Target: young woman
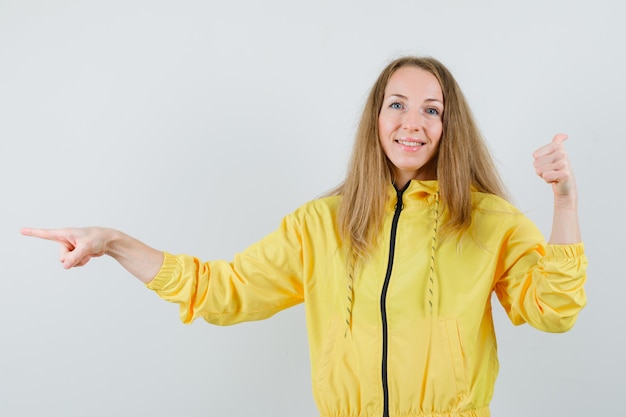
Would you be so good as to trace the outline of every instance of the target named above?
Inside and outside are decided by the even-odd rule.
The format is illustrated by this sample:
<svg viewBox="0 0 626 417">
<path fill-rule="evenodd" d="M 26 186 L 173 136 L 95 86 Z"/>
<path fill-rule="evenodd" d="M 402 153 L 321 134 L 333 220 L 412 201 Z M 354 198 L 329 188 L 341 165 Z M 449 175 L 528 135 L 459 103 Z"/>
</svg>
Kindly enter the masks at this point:
<svg viewBox="0 0 626 417">
<path fill-rule="evenodd" d="M 563 145 L 566 135 L 556 135 L 551 143 L 534 152 L 536 173 L 553 187 L 554 196 L 554 221 L 550 240 L 547 244 L 533 223 L 506 201 L 504 188 L 463 96 L 451 73 L 440 63 L 432 58 L 405 57 L 388 64 L 373 86 L 360 122 L 348 175 L 342 185 L 326 197 L 309 202 L 284 218 L 277 230 L 236 256 L 232 262 L 218 261 L 203 262 L 193 257 L 158 251 L 118 231 L 102 228 L 63 229 L 59 230 L 23 229 L 22 234 L 58 241 L 62 247 L 61 261 L 66 268 L 84 265 L 93 257 L 109 254 L 163 298 L 180 304 L 181 321 L 188 323 L 199 317 L 219 325 L 266 318 L 285 308 L 305 301 L 314 394 L 321 416 L 488 416 L 498 365 L 490 299 L 494 290 L 514 325 L 527 323 L 543 331 L 562 332 L 571 328 L 585 303 L 586 262 L 577 219 L 577 190 Z"/>
</svg>

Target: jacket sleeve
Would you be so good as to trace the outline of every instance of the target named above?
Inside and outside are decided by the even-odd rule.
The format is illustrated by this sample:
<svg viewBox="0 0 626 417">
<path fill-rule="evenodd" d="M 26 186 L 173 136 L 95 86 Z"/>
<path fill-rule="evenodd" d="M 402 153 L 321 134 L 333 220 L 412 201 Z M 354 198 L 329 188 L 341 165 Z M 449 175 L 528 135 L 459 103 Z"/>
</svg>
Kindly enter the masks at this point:
<svg viewBox="0 0 626 417">
<path fill-rule="evenodd" d="M 532 222 L 527 220 L 514 229 L 505 241 L 501 254 L 501 268 L 504 272 L 496 284 L 495 291 L 510 319 L 516 326 L 526 322 L 538 329 L 549 332 L 566 332 L 573 326 L 579 313 L 586 304 L 586 295 L 583 286 L 586 280 L 587 261 L 582 243 L 567 245 L 545 244 L 543 238 Z"/>
<path fill-rule="evenodd" d="M 302 278 L 303 263 L 302 259 L 301 238 L 298 219 L 293 214 L 284 218 L 279 228 L 260 241 L 235 256 L 232 262 L 222 261 L 203 262 L 193 256 L 164 253 L 164 261 L 158 274 L 147 286 L 165 300 L 179 304 L 181 321 L 188 324 L 200 316 L 212 324 L 227 325 L 241 322 L 265 319 L 282 310 L 304 301 Z"/>
</svg>

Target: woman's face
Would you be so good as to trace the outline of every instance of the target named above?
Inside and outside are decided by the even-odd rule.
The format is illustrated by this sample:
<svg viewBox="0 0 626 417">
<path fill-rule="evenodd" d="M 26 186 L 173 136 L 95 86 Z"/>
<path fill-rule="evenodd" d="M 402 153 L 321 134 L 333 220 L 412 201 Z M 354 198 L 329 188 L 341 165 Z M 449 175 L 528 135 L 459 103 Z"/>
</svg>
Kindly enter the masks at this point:
<svg viewBox="0 0 626 417">
<path fill-rule="evenodd" d="M 378 117 L 379 139 L 382 147 L 387 157 L 394 165 L 395 183 L 398 187 L 403 187 L 410 179 L 436 179 L 436 170 L 434 158 L 436 156 L 443 129 L 443 115 L 444 109 L 443 94 L 438 81 L 431 73 L 414 66 L 404 66 L 397 70 L 390 78 L 385 90 L 382 107 Z"/>
</svg>

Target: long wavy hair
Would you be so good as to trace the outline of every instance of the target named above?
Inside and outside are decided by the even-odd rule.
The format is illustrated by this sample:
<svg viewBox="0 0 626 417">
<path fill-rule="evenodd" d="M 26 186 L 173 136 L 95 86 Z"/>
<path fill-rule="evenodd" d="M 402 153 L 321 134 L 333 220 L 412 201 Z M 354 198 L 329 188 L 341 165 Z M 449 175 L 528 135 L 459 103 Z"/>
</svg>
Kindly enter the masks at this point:
<svg viewBox="0 0 626 417">
<path fill-rule="evenodd" d="M 472 188 L 507 199 L 507 193 L 487 147 L 481 135 L 465 98 L 455 79 L 445 66 L 434 58 L 406 56 L 392 61 L 381 73 L 370 91 L 358 127 L 345 181 L 328 194 L 342 196 L 337 222 L 340 234 L 358 260 L 367 256 L 381 228 L 389 188 L 393 180 L 393 165 L 386 156 L 379 140 L 378 120 L 387 84 L 392 75 L 401 67 L 414 66 L 433 74 L 440 84 L 444 97 L 443 131 L 436 157 L 436 178 L 439 183 L 440 201 L 444 216 L 440 230 L 443 235 L 457 234 L 461 235 L 470 227 L 472 207 L 471 194 Z"/>
</svg>

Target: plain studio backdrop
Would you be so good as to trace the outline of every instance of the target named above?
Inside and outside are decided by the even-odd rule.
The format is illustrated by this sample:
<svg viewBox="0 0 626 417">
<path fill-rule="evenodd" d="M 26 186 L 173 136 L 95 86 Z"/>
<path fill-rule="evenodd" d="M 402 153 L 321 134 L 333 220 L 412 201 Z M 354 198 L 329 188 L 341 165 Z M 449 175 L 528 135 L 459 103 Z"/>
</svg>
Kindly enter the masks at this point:
<svg viewBox="0 0 626 417">
<path fill-rule="evenodd" d="M 109 258 L 94 259 L 85 267 L 66 271 L 59 265 L 57 244 L 20 236 L 19 228 L 101 225 L 121 229 L 159 249 L 195 255 L 203 259 L 228 258 L 276 228 L 283 216 L 338 184 L 343 179 L 356 126 L 365 98 L 378 73 L 391 59 L 405 54 L 432 55 L 449 67 L 464 91 L 517 205 L 549 236 L 552 211 L 551 190 L 533 172 L 531 153 L 561 131 L 571 135 L 566 143 L 578 180 L 583 237 L 590 262 L 587 288 L 589 303 L 571 332 L 558 335 L 542 333 L 527 326 L 513 327 L 494 298 L 501 368 L 492 405 L 493 416 L 572 416 L 613 415 L 623 412 L 625 359 L 624 206 L 623 176 L 626 53 L 622 6 L 616 1 L 319 1 L 68 1 L 0 0 L 0 176 L 2 183 L 0 238 L 4 269 L 0 278 L 0 416 L 317 416 L 311 390 L 304 312 L 300 305 L 264 321 L 220 328 L 199 320 L 187 327 L 179 322 L 178 307 L 161 300 Z"/>
</svg>

